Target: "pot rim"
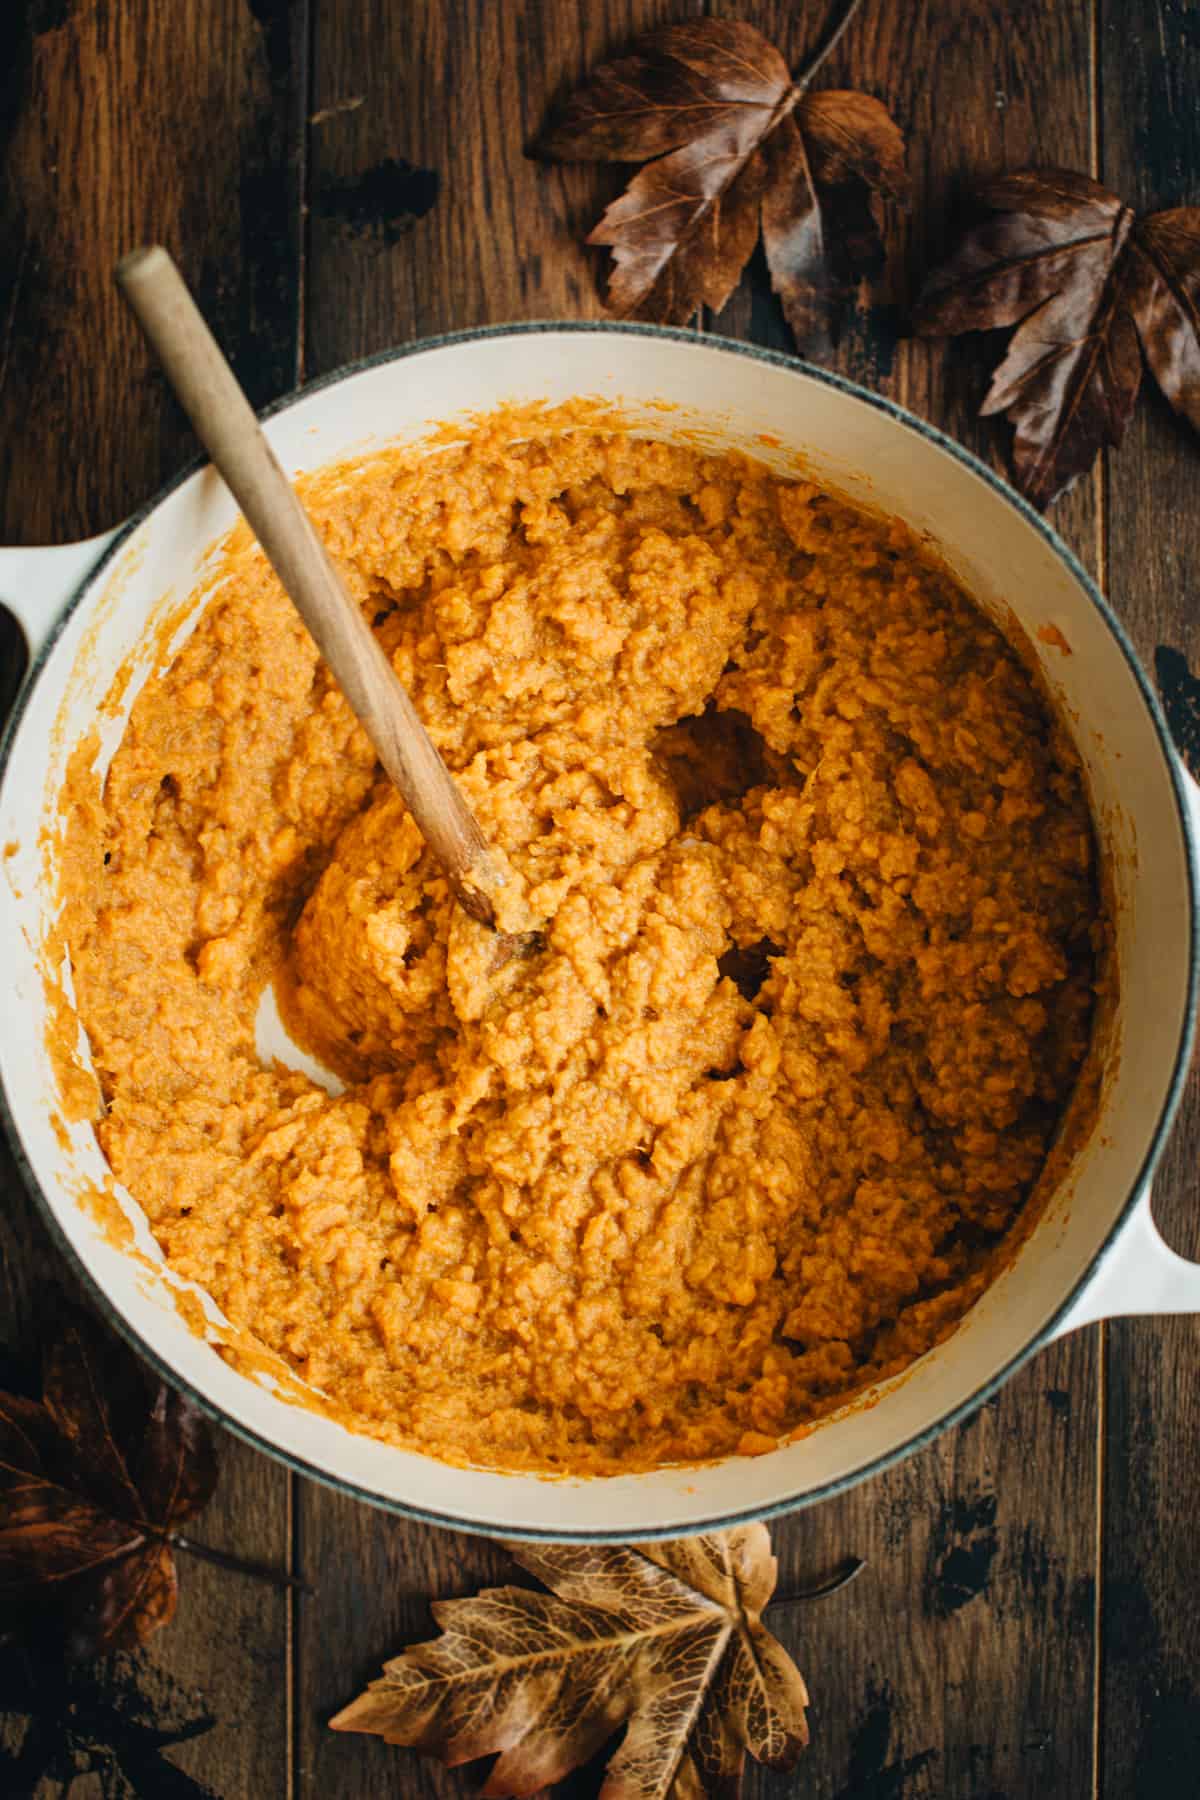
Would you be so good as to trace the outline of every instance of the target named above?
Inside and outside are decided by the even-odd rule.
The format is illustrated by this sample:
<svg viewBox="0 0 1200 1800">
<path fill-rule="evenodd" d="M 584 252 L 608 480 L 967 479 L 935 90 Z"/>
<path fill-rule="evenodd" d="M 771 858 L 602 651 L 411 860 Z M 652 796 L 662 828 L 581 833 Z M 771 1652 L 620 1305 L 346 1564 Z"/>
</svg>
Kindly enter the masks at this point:
<svg viewBox="0 0 1200 1800">
<path fill-rule="evenodd" d="M 1010 484 L 949 435 L 898 404 L 837 373 L 776 350 L 683 328 L 610 320 L 530 320 L 468 328 L 415 340 L 339 366 L 257 410 L 263 422 L 354 376 L 415 355 L 495 338 L 561 334 L 658 338 L 746 358 L 830 387 L 880 412 L 941 450 L 978 477 L 1048 544 L 1093 605 L 1121 650 L 1150 716 L 1169 775 L 1185 851 L 1190 947 L 1183 1023 L 1163 1101 L 1135 1180 L 1100 1247 L 1045 1326 L 965 1399 L 892 1448 L 847 1473 L 778 1500 L 694 1522 L 686 1535 L 719 1530 L 804 1510 L 889 1469 L 974 1413 L 1049 1341 L 1105 1261 L 1154 1174 L 1182 1095 L 1196 1035 L 1200 972 L 1200 848 L 1193 834 L 1183 772 L 1159 699 L 1118 616 L 1076 556 L 1055 531 Z M 174 1370 L 117 1308 L 71 1244 L 25 1152 L 4 1083 L 0 1079 L 0 1123 L 21 1176 L 55 1242 L 104 1317 L 167 1384 L 186 1394 L 212 1421 L 295 1472 L 384 1511 L 427 1524 L 484 1536 L 496 1535 L 488 1526 L 382 1495 L 316 1465 L 228 1415 Z M 133 534 L 180 486 L 209 463 L 203 454 L 192 459 L 131 516 L 76 585 L 28 667 L 0 739 L 0 789 L 6 781 L 16 737 L 31 694 L 62 632 L 91 587 Z M 592 1543 L 666 1540 L 679 1536 L 679 1527 L 653 1526 L 632 1531 L 543 1530 L 514 1523 L 504 1525 L 504 1536 L 512 1540 Z"/>
</svg>

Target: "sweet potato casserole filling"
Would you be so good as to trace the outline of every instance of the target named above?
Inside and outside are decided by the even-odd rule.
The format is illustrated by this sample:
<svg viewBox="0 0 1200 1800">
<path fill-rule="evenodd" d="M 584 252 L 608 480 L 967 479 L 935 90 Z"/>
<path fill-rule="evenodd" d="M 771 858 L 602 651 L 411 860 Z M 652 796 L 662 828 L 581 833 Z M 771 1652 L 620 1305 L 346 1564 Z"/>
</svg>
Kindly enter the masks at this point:
<svg viewBox="0 0 1200 1800">
<path fill-rule="evenodd" d="M 539 423 L 495 417 L 438 454 L 389 454 L 305 490 L 318 524 L 508 871 L 502 925 L 543 927 L 542 947 L 515 957 L 461 911 L 257 547 L 240 531 L 199 624 L 171 664 L 143 688 L 103 786 L 83 757 L 72 772 L 64 915 L 78 1003 L 106 1104 L 97 1131 L 115 1174 L 143 1206 L 169 1262 L 315 1387 L 354 1428 L 455 1461 L 597 1474 L 765 1449 L 942 1338 L 991 1279 L 1041 1168 L 1088 1047 L 1103 919 L 1078 761 L 1015 652 L 907 530 L 745 460 L 550 414 Z M 255 1052 L 255 1008 L 272 980 L 294 1035 L 345 1083 L 337 1094 Z"/>
</svg>

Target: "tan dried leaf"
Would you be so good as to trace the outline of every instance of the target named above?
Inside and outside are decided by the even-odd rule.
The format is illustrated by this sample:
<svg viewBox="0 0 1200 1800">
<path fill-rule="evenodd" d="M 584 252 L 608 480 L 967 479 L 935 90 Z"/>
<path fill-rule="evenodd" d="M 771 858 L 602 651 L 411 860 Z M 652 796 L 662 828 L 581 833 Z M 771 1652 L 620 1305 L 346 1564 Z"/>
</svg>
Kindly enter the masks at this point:
<svg viewBox="0 0 1200 1800">
<path fill-rule="evenodd" d="M 432 1605 L 442 1637 L 410 1648 L 385 1666 L 383 1677 L 330 1721 L 336 1730 L 369 1732 L 457 1765 L 490 1754 L 499 1755 L 483 1792 L 488 1800 L 531 1800 L 586 1761 L 623 1725 L 626 1733 L 606 1772 L 600 1800 L 722 1800 L 737 1793 L 746 1752 L 775 1769 L 791 1769 L 807 1741 L 805 1684 L 788 1655 L 760 1622 L 774 1588 L 778 1569 L 766 1527 L 754 1524 L 730 1532 L 643 1546 L 511 1545 L 512 1556 L 552 1591 L 548 1594 L 511 1586 Z"/>
</svg>

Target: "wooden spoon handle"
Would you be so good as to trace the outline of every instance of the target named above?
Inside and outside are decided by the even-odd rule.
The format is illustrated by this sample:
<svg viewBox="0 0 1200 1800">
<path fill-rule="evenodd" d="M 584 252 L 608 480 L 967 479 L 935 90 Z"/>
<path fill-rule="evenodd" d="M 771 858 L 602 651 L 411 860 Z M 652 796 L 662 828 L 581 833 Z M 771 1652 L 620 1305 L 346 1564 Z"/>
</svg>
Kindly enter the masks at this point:
<svg viewBox="0 0 1200 1800">
<path fill-rule="evenodd" d="M 246 518 L 433 852 L 443 864 L 458 900 L 472 917 L 493 924 L 492 895 L 498 879 L 479 827 L 416 712 L 412 702 L 346 586 L 260 428 L 247 399 L 166 249 L 156 246 L 134 250 L 117 265 L 117 279 L 191 422 Z"/>
</svg>

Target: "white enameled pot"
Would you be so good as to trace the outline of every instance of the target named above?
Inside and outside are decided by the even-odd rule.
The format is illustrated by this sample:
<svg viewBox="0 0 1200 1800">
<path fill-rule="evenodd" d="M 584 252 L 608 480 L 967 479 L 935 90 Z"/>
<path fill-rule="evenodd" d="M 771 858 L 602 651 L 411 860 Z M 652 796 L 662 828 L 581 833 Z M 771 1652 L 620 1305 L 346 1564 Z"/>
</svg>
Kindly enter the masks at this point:
<svg viewBox="0 0 1200 1800">
<path fill-rule="evenodd" d="M 377 1503 L 433 1520 L 504 1535 L 594 1539 L 683 1534 L 712 1524 L 798 1507 L 878 1469 L 977 1405 L 1040 1344 L 1078 1324 L 1118 1313 L 1200 1310 L 1200 1269 L 1166 1248 L 1150 1220 L 1149 1183 L 1187 1067 L 1197 974 L 1197 795 L 1177 762 L 1153 692 L 1114 616 L 1056 535 L 978 462 L 929 427 L 839 379 L 772 354 L 689 334 L 634 327 L 531 325 L 476 332 L 405 349 L 310 387 L 271 411 L 266 431 L 288 471 L 307 471 L 391 442 L 416 440 L 433 424 L 512 401 L 598 396 L 618 404 L 647 435 L 664 436 L 685 424 L 786 466 L 798 452 L 817 479 L 907 521 L 937 547 L 969 590 L 1003 624 L 1018 621 L 1076 735 L 1115 883 L 1121 998 L 1099 1121 L 1024 1247 L 951 1338 L 905 1375 L 794 1443 L 766 1455 L 700 1468 L 577 1482 L 452 1468 L 353 1434 L 234 1370 L 182 1322 L 143 1218 L 124 1196 L 158 1270 L 116 1248 L 79 1193 L 107 1173 L 90 1125 L 55 1130 L 56 1090 L 46 1039 L 44 940 L 54 907 L 54 802 L 71 747 L 92 727 L 117 670 L 149 642 L 151 623 L 190 594 L 236 511 L 221 480 L 206 466 L 184 476 L 119 532 L 68 548 L 0 552 L 0 598 L 16 612 L 30 642 L 30 670 L 10 721 L 0 766 L 1 1075 L 10 1131 L 25 1175 L 58 1239 L 117 1323 L 159 1369 L 247 1439 L 312 1475 Z M 127 684 L 121 718 L 101 722 L 101 759 L 110 757 L 139 684 Z"/>
</svg>

